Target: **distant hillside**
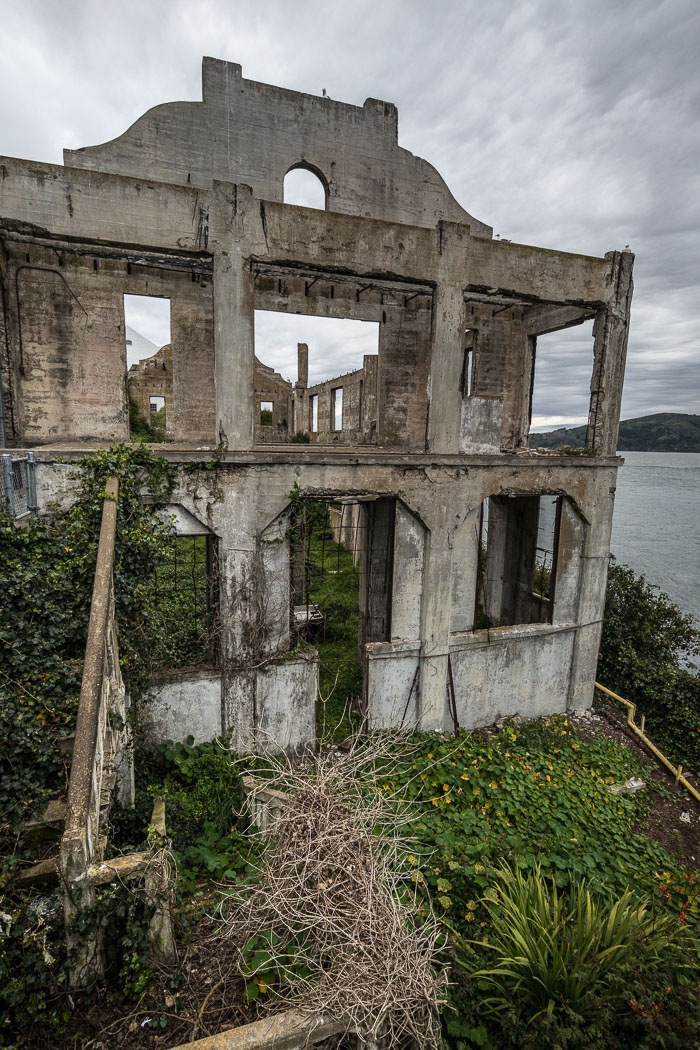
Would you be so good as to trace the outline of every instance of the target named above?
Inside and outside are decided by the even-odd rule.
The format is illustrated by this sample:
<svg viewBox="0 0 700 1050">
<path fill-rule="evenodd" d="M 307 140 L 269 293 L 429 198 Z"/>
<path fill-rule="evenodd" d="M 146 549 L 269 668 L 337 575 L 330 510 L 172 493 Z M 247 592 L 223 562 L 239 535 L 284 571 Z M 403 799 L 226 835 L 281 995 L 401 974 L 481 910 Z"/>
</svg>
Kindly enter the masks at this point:
<svg viewBox="0 0 700 1050">
<path fill-rule="evenodd" d="M 618 451 L 681 452 L 700 452 L 700 415 L 673 413 L 660 413 L 621 421 L 618 442 Z M 553 449 L 563 446 L 581 447 L 585 444 L 586 426 L 572 427 L 551 432 L 530 435 L 530 447 Z"/>
</svg>

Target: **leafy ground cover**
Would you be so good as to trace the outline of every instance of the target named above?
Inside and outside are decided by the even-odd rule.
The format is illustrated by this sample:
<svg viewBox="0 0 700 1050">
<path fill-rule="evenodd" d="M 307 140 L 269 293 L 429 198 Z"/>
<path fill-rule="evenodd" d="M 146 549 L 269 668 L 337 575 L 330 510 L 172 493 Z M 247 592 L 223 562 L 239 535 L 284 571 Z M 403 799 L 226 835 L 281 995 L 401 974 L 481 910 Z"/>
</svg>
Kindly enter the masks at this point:
<svg viewBox="0 0 700 1050">
<path fill-rule="evenodd" d="M 688 871 L 662 847 L 635 828 L 654 802 L 653 788 L 639 794 L 614 796 L 608 788 L 633 776 L 649 778 L 639 753 L 599 734 L 585 741 L 567 718 L 554 718 L 506 728 L 497 735 L 470 734 L 453 740 L 437 737 L 420 738 L 411 762 L 386 769 L 379 789 L 420 804 L 423 816 L 412 826 L 417 840 L 413 859 L 416 881 L 427 888 L 448 931 L 453 983 L 450 988 L 451 1009 L 445 1013 L 445 1045 L 460 1050 L 474 1046 L 585 1046 L 620 1047 L 692 1045 L 700 1029 L 697 993 L 700 912 L 695 871 Z M 495 1023 L 484 1003 L 490 989 L 472 974 L 494 963 L 487 944 L 494 928 L 493 902 L 505 862 L 518 872 L 540 873 L 563 897 L 572 897 L 583 880 L 594 895 L 610 904 L 630 889 L 635 897 L 646 898 L 653 914 L 672 917 L 673 935 L 664 964 L 635 971 L 636 954 L 629 952 L 619 964 L 620 997 L 591 1023 L 567 1008 L 534 1024 L 515 995 Z M 677 1027 L 679 1013 L 688 1021 L 679 1042 L 669 1042 L 669 1017 Z M 665 1004 L 642 1017 L 629 1002 L 644 1003 L 650 999 Z"/>
</svg>

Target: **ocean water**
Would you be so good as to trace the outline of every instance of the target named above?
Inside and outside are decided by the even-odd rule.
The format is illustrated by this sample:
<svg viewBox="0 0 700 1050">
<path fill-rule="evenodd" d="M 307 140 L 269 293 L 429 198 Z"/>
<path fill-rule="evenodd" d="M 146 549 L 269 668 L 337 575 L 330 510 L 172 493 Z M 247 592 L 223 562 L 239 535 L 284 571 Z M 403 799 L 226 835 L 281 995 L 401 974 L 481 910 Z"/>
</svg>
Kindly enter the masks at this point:
<svg viewBox="0 0 700 1050">
<path fill-rule="evenodd" d="M 629 566 L 663 591 L 685 612 L 694 614 L 700 624 L 700 453 L 666 453 L 620 452 L 625 461 L 618 473 L 611 544 L 611 550 L 618 561 Z"/>
</svg>

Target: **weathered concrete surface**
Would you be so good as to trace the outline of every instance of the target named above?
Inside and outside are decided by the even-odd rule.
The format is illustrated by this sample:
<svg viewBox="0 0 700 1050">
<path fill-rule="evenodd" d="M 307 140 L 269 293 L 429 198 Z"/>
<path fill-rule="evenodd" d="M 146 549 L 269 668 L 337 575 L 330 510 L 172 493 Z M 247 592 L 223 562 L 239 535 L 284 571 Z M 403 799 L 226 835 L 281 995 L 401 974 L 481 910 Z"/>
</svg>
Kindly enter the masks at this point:
<svg viewBox="0 0 700 1050">
<path fill-rule="evenodd" d="M 257 198 L 282 202 L 284 174 L 296 166 L 315 171 L 325 186 L 329 210 L 385 218 L 394 222 L 433 226 L 442 218 L 468 224 L 481 236 L 491 236 L 491 228 L 468 215 L 454 199 L 439 174 L 430 164 L 398 146 L 398 114 L 394 104 L 367 98 L 362 108 L 245 79 L 240 65 L 204 57 L 202 65 L 202 102 L 174 102 L 154 107 L 118 138 L 102 145 L 64 151 L 65 165 L 209 189 L 213 180 L 244 183 L 252 187 Z"/>
<path fill-rule="evenodd" d="M 196 743 L 211 740 L 222 733 L 221 712 L 222 708 L 221 671 L 202 671 L 174 675 L 154 682 L 151 697 L 143 712 L 145 739 L 155 747 L 167 739 L 183 742 L 191 735 Z"/>
<path fill-rule="evenodd" d="M 215 551 L 220 673 L 169 692 L 161 733 L 203 736 L 231 730 L 237 748 L 254 747 L 268 733 L 293 750 L 313 741 L 316 664 L 285 656 L 293 645 L 292 608 L 300 580 L 289 529 L 291 498 L 354 501 L 368 541 L 355 555 L 360 576 L 361 645 L 370 718 L 377 726 L 407 721 L 440 731 L 453 725 L 447 701 L 450 667 L 455 681 L 459 720 L 471 725 L 517 706 L 521 713 L 585 707 L 591 703 L 602 617 L 616 472 L 615 449 L 629 320 L 633 257 L 624 251 L 597 258 L 499 241 L 458 206 L 434 169 L 397 146 L 395 108 L 373 100 L 358 108 L 246 81 L 236 65 L 205 59 L 203 102 L 166 104 L 146 114 L 115 142 L 66 154 L 66 167 L 0 158 L 0 360 L 10 445 L 43 445 L 36 476 L 39 504 L 71 497 L 67 443 L 91 447 L 128 435 L 123 294 L 159 295 L 172 300 L 172 408 L 165 457 L 179 469 L 174 501 L 184 531 L 201 522 Z M 378 325 L 378 353 L 356 372 L 319 385 L 319 433 L 308 447 L 279 445 L 286 429 L 309 430 L 308 358 L 300 350 L 300 380 L 293 389 L 255 365 L 254 310 L 372 321 Z M 537 336 L 595 318 L 588 443 L 598 456 L 585 460 L 538 456 L 528 449 Z M 533 546 L 537 497 L 547 493 L 560 501 L 560 523 L 547 622 L 536 624 Z M 283 175 L 299 164 L 315 169 L 326 186 L 328 211 L 294 207 L 282 203 Z M 484 581 L 479 527 L 485 501 L 493 509 Z M 331 390 L 343 386 L 343 429 L 330 426 Z M 274 403 L 272 434 L 259 425 L 261 400 Z M 502 627 L 478 630 L 480 604 Z"/>
</svg>

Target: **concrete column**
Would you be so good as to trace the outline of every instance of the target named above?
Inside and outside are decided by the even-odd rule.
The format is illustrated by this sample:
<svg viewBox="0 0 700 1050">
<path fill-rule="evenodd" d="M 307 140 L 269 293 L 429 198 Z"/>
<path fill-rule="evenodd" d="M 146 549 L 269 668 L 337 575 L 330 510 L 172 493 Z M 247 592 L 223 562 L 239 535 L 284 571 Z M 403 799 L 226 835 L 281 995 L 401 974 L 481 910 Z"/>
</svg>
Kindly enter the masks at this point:
<svg viewBox="0 0 700 1050">
<path fill-rule="evenodd" d="M 425 546 L 424 578 L 428 584 L 423 589 L 421 625 L 421 635 L 423 646 L 419 677 L 420 687 L 420 729 L 442 731 L 450 725 L 447 713 L 447 675 L 450 632 L 452 585 L 452 546 L 450 533 L 440 514 L 438 519 L 431 522 Z"/>
<path fill-rule="evenodd" d="M 440 252 L 436 286 L 433 296 L 433 308 L 431 338 L 431 368 L 427 446 L 428 450 L 446 454 L 457 454 L 460 450 L 462 393 L 460 384 L 463 362 L 465 324 L 463 242 L 468 233 L 465 229 L 454 224 L 441 222 L 439 226 Z"/>
<path fill-rule="evenodd" d="M 297 343 L 298 357 L 298 374 L 297 385 L 306 388 L 308 385 L 308 345 L 305 343 Z"/>
<path fill-rule="evenodd" d="M 572 655 L 568 708 L 572 710 L 583 710 L 589 708 L 593 701 L 594 685 L 602 629 L 608 568 L 616 471 L 606 472 L 600 471 L 599 494 L 596 501 L 599 511 L 596 523 L 589 524 L 585 529 L 581 559 L 578 611 L 575 620 L 582 625 L 576 630 Z"/>
<path fill-rule="evenodd" d="M 212 207 L 215 214 L 212 224 L 216 233 L 213 270 L 215 372 L 217 429 L 215 441 L 230 449 L 243 450 L 252 448 L 254 443 L 254 312 L 253 281 L 247 262 L 252 246 L 249 230 L 252 220 L 254 202 L 252 192 L 248 187 L 214 182 Z"/>
<path fill-rule="evenodd" d="M 467 513 L 464 520 L 455 532 L 452 559 L 452 592 L 451 631 L 472 631 L 475 620 L 475 607 L 477 587 L 477 577 L 480 553 L 480 518 L 481 504 Z"/>
<path fill-rule="evenodd" d="M 616 454 L 623 382 L 629 329 L 630 307 L 633 289 L 632 275 L 634 256 L 630 251 L 614 252 L 606 253 L 605 259 L 609 267 L 609 282 L 615 290 L 606 310 L 599 311 L 594 324 L 594 363 L 591 384 L 591 397 L 586 445 L 596 450 L 600 455 L 608 456 Z"/>
</svg>

